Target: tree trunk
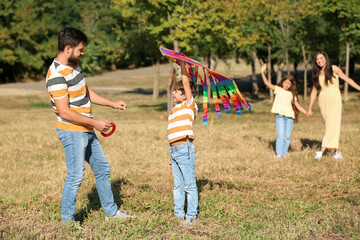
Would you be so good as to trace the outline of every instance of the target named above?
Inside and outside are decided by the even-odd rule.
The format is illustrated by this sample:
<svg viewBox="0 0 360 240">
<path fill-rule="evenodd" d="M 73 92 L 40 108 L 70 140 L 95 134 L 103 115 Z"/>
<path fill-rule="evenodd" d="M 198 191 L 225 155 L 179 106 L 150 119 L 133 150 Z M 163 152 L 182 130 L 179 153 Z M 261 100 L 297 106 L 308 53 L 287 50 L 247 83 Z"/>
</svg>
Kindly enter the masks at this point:
<svg viewBox="0 0 360 240">
<path fill-rule="evenodd" d="M 258 88 L 256 72 L 255 65 L 256 60 L 257 56 L 256 55 L 256 51 L 253 51 L 252 56 L 251 66 L 252 72 L 252 98 L 257 99 L 258 97 L 258 93 L 259 89 Z"/>
<path fill-rule="evenodd" d="M 286 65 L 287 71 L 287 75 L 290 75 L 290 71 L 289 58 L 289 51 L 287 47 L 286 47 L 285 51 Z"/>
<path fill-rule="evenodd" d="M 177 80 L 181 79 L 181 71 L 180 67 L 176 64 L 172 64 L 172 67 L 175 68 L 176 74 L 176 78 Z M 175 40 L 173 41 L 174 51 L 179 52 L 180 52 L 179 43 L 178 45 L 178 40 Z"/>
<path fill-rule="evenodd" d="M 218 62 L 216 56 L 212 56 L 214 57 L 211 57 L 210 62 L 210 66 L 209 66 L 211 70 L 216 71 L 216 69 Z"/>
<path fill-rule="evenodd" d="M 173 107 L 174 102 L 173 100 L 172 93 L 174 89 L 174 87 L 176 83 L 176 72 L 175 68 L 172 68 L 172 76 L 168 86 L 167 93 L 167 99 L 168 97 L 167 105 L 167 109 L 168 113 L 170 113 Z"/>
<path fill-rule="evenodd" d="M 173 63 L 172 62 L 171 67 L 172 77 L 168 85 L 167 94 L 167 109 L 170 114 L 170 112 L 174 104 L 172 94 L 176 81 L 177 76 L 179 78 L 181 77 L 180 68 L 177 64 Z M 178 40 L 175 39 L 173 42 L 174 51 L 179 52 L 179 49 Z M 167 13 L 168 21 L 171 21 L 171 14 L 168 10 Z M 185 0 L 183 0 L 183 9 L 184 7 Z"/>
<path fill-rule="evenodd" d="M 282 77 L 283 66 L 281 66 L 281 62 L 279 65 L 278 63 L 277 78 L 276 84 L 277 84 L 281 81 Z"/>
<path fill-rule="evenodd" d="M 301 48 L 303 56 L 304 64 L 304 95 L 303 93 L 304 97 L 304 100 L 308 99 L 307 98 L 307 68 L 308 62 L 306 56 L 306 52 L 304 44 L 303 46 L 302 44 Z"/>
<path fill-rule="evenodd" d="M 160 62 L 159 58 L 157 58 L 156 63 L 154 67 L 155 74 L 154 75 L 153 93 L 153 97 L 152 95 L 153 100 L 157 100 L 159 96 L 159 92 L 160 78 Z"/>
<path fill-rule="evenodd" d="M 268 44 L 268 59 L 267 63 L 268 67 L 268 80 L 271 84 L 272 82 L 272 74 L 271 57 L 271 46 L 272 45 Z M 272 103 L 274 99 L 274 94 L 272 90 L 270 89 L 269 88 L 270 96 L 270 102 Z"/>
<path fill-rule="evenodd" d="M 349 42 L 346 42 L 346 68 L 345 72 L 346 76 L 349 76 L 349 72 L 350 56 L 350 46 Z M 344 89 L 344 101 L 348 101 L 349 98 L 348 93 L 348 84 L 349 83 L 345 82 Z"/>
</svg>

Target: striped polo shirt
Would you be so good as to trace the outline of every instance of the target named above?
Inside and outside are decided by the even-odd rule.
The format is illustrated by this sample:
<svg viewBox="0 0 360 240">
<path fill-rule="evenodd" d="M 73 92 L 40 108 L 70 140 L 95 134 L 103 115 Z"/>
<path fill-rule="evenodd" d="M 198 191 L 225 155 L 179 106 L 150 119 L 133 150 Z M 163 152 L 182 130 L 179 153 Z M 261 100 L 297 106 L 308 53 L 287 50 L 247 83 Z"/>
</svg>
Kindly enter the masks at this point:
<svg viewBox="0 0 360 240">
<path fill-rule="evenodd" d="M 191 139 L 195 139 L 193 131 L 193 126 L 198 110 L 197 104 L 195 102 L 192 96 L 189 106 L 186 101 L 185 101 L 176 105 L 172 110 L 168 118 L 168 126 L 167 130 L 169 143 L 172 143 L 176 141 L 187 137 L 187 136 Z"/>
<path fill-rule="evenodd" d="M 91 109 L 91 105 L 89 97 L 87 93 L 87 89 L 85 79 L 79 66 L 75 69 L 68 66 L 66 66 L 54 60 L 49 69 L 47 73 L 46 80 L 46 84 L 51 102 L 52 105 L 55 110 L 55 112 L 57 119 L 56 127 L 60 129 L 71 131 L 93 131 L 93 127 L 89 126 L 88 127 L 80 125 L 73 124 L 60 117 L 54 101 L 56 99 L 60 99 L 65 97 L 69 97 L 69 108 L 83 115 L 91 118 L 93 117 Z"/>
</svg>

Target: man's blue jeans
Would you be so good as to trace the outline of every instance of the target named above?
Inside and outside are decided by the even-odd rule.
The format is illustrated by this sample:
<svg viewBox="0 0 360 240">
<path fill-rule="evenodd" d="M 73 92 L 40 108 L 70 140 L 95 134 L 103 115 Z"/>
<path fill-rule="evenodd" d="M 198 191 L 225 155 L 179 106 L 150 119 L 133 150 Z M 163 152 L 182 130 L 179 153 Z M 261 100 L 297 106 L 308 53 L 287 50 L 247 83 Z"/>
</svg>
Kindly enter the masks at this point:
<svg viewBox="0 0 360 240">
<path fill-rule="evenodd" d="M 118 209 L 113 197 L 110 179 L 110 165 L 105 156 L 95 132 L 68 131 L 57 129 L 58 136 L 64 147 L 65 158 L 67 169 L 67 173 L 62 196 L 61 221 L 66 223 L 71 220 L 74 221 L 74 218 L 76 206 L 76 197 L 85 173 L 85 161 L 89 163 L 94 173 L 98 195 L 105 214 L 113 216 L 117 213 Z"/>
<path fill-rule="evenodd" d="M 276 150 L 276 155 L 279 156 L 283 156 L 287 155 L 290 144 L 291 138 L 290 138 L 294 123 L 294 119 L 277 114 L 276 115 L 276 127 L 277 131 Z"/>
<path fill-rule="evenodd" d="M 175 208 L 174 206 L 175 213 L 175 217 L 182 219 L 185 217 L 184 205 L 185 203 L 185 192 L 187 199 L 187 208 L 186 219 L 196 218 L 197 213 L 198 201 L 198 194 L 196 182 L 195 170 L 195 166 L 196 152 L 193 143 L 190 141 L 186 143 L 178 146 L 170 147 L 169 149 L 171 156 L 172 169 L 174 178 L 174 191 L 173 189 Z"/>
</svg>

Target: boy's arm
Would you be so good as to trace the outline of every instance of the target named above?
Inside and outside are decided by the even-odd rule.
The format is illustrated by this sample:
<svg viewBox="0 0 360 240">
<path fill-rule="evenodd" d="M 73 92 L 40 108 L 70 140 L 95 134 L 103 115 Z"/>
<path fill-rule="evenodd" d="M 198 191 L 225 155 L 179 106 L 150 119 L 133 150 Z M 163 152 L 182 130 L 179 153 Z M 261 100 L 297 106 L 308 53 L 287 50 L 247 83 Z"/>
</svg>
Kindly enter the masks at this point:
<svg viewBox="0 0 360 240">
<path fill-rule="evenodd" d="M 182 78 L 182 82 L 184 87 L 186 99 L 187 104 L 189 105 L 192 97 L 192 93 L 190 85 L 190 79 L 184 63 L 182 60 L 177 60 L 178 64 L 180 65 Z"/>
</svg>

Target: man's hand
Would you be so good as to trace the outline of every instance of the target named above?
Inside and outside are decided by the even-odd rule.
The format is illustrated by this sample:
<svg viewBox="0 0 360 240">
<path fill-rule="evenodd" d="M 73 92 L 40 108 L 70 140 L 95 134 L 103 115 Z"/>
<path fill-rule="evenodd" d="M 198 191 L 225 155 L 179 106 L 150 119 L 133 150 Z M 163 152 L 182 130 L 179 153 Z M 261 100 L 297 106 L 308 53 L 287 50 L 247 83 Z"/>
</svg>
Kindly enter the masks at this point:
<svg viewBox="0 0 360 240">
<path fill-rule="evenodd" d="M 112 128 L 112 126 L 108 120 L 104 119 L 94 119 L 94 123 L 93 127 L 100 132 L 104 132 L 108 131 L 111 126 Z"/>
<path fill-rule="evenodd" d="M 126 103 L 122 101 L 114 101 L 112 105 L 112 108 L 117 109 L 125 110 L 127 107 Z"/>
</svg>

